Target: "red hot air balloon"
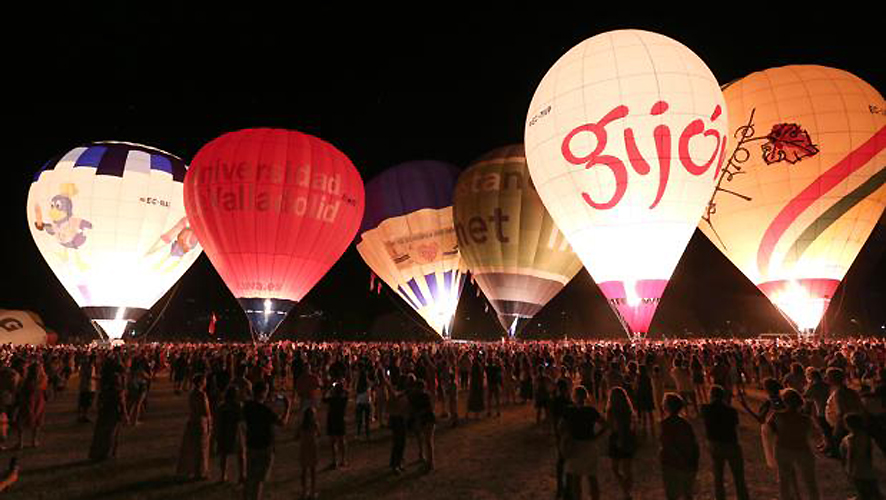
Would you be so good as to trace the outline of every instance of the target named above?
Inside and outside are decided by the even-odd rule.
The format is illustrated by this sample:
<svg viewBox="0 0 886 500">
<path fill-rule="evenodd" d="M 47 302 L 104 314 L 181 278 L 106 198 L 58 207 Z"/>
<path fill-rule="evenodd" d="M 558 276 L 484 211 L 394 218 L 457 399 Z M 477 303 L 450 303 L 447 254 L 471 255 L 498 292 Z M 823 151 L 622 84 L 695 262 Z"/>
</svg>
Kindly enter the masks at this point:
<svg viewBox="0 0 886 500">
<path fill-rule="evenodd" d="M 344 154 L 325 141 L 300 132 L 278 129 L 247 129 L 224 134 L 205 145 L 194 158 L 185 180 L 184 201 L 191 224 L 208 257 L 244 310 L 259 338 L 267 340 L 292 307 L 305 296 L 340 257 L 354 238 L 362 219 L 364 208 L 364 186 L 358 171 Z"/>
</svg>

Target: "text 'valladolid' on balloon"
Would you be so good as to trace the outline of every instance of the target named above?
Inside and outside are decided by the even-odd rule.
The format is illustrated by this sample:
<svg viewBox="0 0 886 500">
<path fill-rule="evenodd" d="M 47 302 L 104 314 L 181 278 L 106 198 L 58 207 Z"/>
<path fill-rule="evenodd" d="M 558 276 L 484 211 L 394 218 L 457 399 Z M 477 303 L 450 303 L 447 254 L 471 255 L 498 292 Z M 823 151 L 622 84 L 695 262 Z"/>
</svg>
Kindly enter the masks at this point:
<svg viewBox="0 0 886 500">
<path fill-rule="evenodd" d="M 353 239 L 363 214 L 364 204 L 363 182 L 357 170 L 346 156 L 327 142 L 300 132 L 278 129 L 247 129 L 227 133 L 206 144 L 195 156 L 185 182 L 185 206 L 209 259 L 242 307 L 259 339 L 267 340 L 297 302 L 301 300 L 341 256 Z"/>
</svg>

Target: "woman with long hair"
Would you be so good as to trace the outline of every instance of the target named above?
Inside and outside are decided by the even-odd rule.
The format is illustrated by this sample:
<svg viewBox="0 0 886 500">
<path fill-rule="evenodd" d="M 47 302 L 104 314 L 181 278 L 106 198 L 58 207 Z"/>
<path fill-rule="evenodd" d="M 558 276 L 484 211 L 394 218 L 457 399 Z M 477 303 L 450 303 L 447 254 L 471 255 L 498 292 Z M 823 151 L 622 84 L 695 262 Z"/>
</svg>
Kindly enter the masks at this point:
<svg viewBox="0 0 886 500">
<path fill-rule="evenodd" d="M 123 380 L 123 369 L 117 360 L 110 358 L 104 361 L 101 372 L 100 389 L 97 402 L 97 416 L 93 432 L 93 437 L 89 452 L 89 459 L 93 461 L 100 461 L 116 457 L 120 428 L 129 421 L 126 393 Z"/>
<path fill-rule="evenodd" d="M 802 412 L 804 401 L 801 395 L 794 389 L 788 388 L 779 392 L 785 408 L 771 413 L 765 424 L 769 426 L 774 437 L 775 460 L 777 464 L 780 500 L 801 498 L 798 483 L 803 481 L 809 500 L 818 500 L 820 496 L 815 469 L 815 458 L 809 443 L 809 439 L 813 425 L 812 420 Z"/>
<path fill-rule="evenodd" d="M 655 407 L 652 381 L 646 364 L 639 366 L 639 372 L 636 380 L 635 399 L 635 408 L 638 414 L 640 431 L 645 434 L 648 433 L 655 436 L 655 420 L 653 414 Z"/>
<path fill-rule="evenodd" d="M 475 358 L 472 364 L 469 379 L 469 391 L 467 407 L 467 418 L 470 418 L 472 413 L 479 418 L 485 407 L 484 389 L 485 373 L 479 360 Z"/>
<path fill-rule="evenodd" d="M 626 500 L 632 498 L 633 477 L 632 472 L 632 460 L 636 450 L 636 438 L 634 426 L 634 419 L 635 411 L 627 392 L 621 387 L 613 387 L 609 393 L 606 414 L 606 422 L 612 430 L 609 439 L 608 454 L 611 460 L 613 472 Z"/>
<path fill-rule="evenodd" d="M 43 369 L 42 364 L 38 361 L 34 361 L 29 366 L 25 377 L 20 387 L 19 394 L 18 416 L 15 427 L 17 431 L 18 438 L 16 449 L 21 449 L 25 429 L 31 429 L 31 447 L 39 447 L 39 434 L 45 418 L 46 394 L 48 387 L 48 378 Z"/>
<path fill-rule="evenodd" d="M 208 478 L 210 461 L 209 456 L 211 429 L 211 412 L 207 395 L 205 391 L 206 379 L 202 374 L 197 374 L 192 379 L 192 389 L 188 397 L 189 411 L 189 417 L 185 425 L 178 459 L 177 474 L 182 477 L 203 480 Z"/>
</svg>

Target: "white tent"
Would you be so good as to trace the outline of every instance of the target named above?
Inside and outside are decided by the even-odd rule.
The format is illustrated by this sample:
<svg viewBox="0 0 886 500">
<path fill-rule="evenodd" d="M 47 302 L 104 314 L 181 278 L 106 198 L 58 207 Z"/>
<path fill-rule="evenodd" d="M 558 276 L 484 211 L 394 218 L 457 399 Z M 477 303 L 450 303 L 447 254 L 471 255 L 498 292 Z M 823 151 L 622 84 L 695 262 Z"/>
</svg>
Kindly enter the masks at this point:
<svg viewBox="0 0 886 500">
<path fill-rule="evenodd" d="M 32 312 L 19 310 L 6 310 L 0 309 L 0 345 L 6 344 L 21 345 L 45 345 L 47 342 L 47 332 L 41 318 L 36 314 Z"/>
</svg>

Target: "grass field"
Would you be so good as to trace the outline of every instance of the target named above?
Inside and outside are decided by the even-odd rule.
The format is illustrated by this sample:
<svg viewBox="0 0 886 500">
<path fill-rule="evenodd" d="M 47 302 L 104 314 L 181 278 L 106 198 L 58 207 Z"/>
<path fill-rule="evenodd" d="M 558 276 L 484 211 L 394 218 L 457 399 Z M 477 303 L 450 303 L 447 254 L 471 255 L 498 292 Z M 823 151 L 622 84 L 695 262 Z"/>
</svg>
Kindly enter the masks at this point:
<svg viewBox="0 0 886 500">
<path fill-rule="evenodd" d="M 389 432 L 375 427 L 371 441 L 349 440 L 349 468 L 318 471 L 318 488 L 321 499 L 545 499 L 554 497 L 554 455 L 552 435 L 547 425 L 536 425 L 534 411 L 528 406 L 506 406 L 500 418 L 485 418 L 452 428 L 444 424 L 437 427 L 437 470 L 426 474 L 418 462 L 416 443 L 411 437 L 407 447 L 407 473 L 395 477 L 387 467 L 390 445 Z M 142 424 L 122 431 L 118 459 L 95 465 L 86 460 L 92 432 L 91 425 L 75 422 L 76 379 L 48 404 L 47 421 L 40 448 L 17 451 L 22 471 L 21 480 L 8 493 L 0 495 L 12 499 L 113 499 L 240 498 L 241 490 L 232 483 L 219 483 L 217 466 L 214 462 L 210 481 L 184 482 L 174 476 L 177 454 L 186 416 L 186 397 L 175 395 L 165 376 L 160 376 L 150 396 L 150 406 Z M 300 471 L 292 422 L 278 434 L 277 456 L 271 480 L 266 489 L 266 498 L 294 499 L 300 497 Z M 741 430 L 751 499 L 777 499 L 777 483 L 774 472 L 766 468 L 759 439 L 759 427 L 747 417 L 742 418 Z M 636 499 L 664 499 L 655 441 L 644 442 L 634 462 Z M 820 457 L 816 464 L 823 499 L 846 499 L 852 493 L 838 462 Z M 713 498 L 712 479 L 700 421 L 692 421 L 702 445 L 702 460 L 697 485 L 698 499 Z M 621 499 L 607 458 L 600 459 L 598 475 L 603 498 Z M 326 439 L 321 441 L 321 469 L 330 459 Z M 885 470 L 882 454 L 875 450 L 875 462 L 880 473 Z M 8 460 L 14 452 L 2 451 L 0 459 Z M 735 494 L 730 482 L 727 487 L 731 499 Z"/>
</svg>

